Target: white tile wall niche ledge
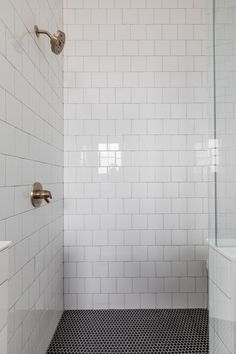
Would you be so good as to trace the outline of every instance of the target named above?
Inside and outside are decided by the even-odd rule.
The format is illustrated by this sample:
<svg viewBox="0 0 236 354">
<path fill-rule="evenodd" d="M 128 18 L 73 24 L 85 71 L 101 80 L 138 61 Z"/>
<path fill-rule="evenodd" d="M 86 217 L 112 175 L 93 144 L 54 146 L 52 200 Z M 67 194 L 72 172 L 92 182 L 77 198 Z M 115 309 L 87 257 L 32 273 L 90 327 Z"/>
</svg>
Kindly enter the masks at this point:
<svg viewBox="0 0 236 354">
<path fill-rule="evenodd" d="M 11 247 L 12 243 L 11 241 L 0 241 L 0 252 L 5 249 Z"/>
<path fill-rule="evenodd" d="M 217 240 L 217 246 L 215 244 L 215 240 L 211 240 L 207 241 L 213 246 L 211 247 L 217 247 L 219 254 L 220 253 L 221 253 L 227 257 L 228 257 L 231 259 L 235 258 L 236 256 L 236 251 L 235 253 L 236 247 L 236 240 L 234 239 L 228 239 L 230 238 L 224 239 L 223 238 Z"/>
<path fill-rule="evenodd" d="M 229 248 L 227 247 L 217 247 L 214 240 L 209 240 L 209 314 L 210 318 L 209 322 L 210 326 L 210 354 L 221 353 L 227 353 L 236 354 L 236 335 L 235 331 L 236 321 L 236 247 Z"/>
</svg>

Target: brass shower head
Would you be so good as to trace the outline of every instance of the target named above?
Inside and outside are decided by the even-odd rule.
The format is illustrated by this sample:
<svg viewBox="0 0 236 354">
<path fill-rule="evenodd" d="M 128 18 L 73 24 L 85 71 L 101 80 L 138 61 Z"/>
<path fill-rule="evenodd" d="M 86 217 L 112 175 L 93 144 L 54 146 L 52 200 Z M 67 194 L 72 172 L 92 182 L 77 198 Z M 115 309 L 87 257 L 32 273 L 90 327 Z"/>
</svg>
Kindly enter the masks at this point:
<svg viewBox="0 0 236 354">
<path fill-rule="evenodd" d="M 51 48 L 52 52 L 58 55 L 59 54 L 61 53 L 64 47 L 65 41 L 65 33 L 59 30 L 51 35 L 48 31 L 39 29 L 38 26 L 34 26 L 34 30 L 38 38 L 40 34 L 45 34 L 50 38 Z"/>
</svg>

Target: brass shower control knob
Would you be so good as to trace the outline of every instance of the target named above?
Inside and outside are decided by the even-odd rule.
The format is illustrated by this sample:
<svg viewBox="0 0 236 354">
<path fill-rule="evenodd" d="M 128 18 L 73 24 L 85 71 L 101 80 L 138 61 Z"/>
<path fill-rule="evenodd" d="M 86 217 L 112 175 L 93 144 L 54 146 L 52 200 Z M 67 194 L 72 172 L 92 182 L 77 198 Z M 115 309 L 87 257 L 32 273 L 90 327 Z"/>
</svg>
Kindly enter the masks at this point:
<svg viewBox="0 0 236 354">
<path fill-rule="evenodd" d="M 46 203 L 49 203 L 52 198 L 52 196 L 51 192 L 47 190 L 43 190 L 43 189 L 42 185 L 38 182 L 37 182 L 33 184 L 33 187 L 31 193 L 31 201 L 33 206 L 35 207 L 39 207 L 42 203 L 43 199 Z"/>
</svg>

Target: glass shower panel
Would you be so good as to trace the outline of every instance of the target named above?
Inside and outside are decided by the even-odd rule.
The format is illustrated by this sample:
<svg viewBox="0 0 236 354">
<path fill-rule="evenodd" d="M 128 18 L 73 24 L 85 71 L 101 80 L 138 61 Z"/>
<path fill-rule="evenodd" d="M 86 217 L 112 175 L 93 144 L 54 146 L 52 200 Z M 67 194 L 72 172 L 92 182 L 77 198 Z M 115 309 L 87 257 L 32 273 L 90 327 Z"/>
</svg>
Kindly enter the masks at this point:
<svg viewBox="0 0 236 354">
<path fill-rule="evenodd" d="M 215 0 L 214 34 L 215 68 L 215 106 L 214 123 L 215 135 L 216 157 L 216 168 L 215 181 L 216 203 L 215 207 L 216 213 L 216 240 L 218 246 L 236 246 L 236 0 Z"/>
</svg>

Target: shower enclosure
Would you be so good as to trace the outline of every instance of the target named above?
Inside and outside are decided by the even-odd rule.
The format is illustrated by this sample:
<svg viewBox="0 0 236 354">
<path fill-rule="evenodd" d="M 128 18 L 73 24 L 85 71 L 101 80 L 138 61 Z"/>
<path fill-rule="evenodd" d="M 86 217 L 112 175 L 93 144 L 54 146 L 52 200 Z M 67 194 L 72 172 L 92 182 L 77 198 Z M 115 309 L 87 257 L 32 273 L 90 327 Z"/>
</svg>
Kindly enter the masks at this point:
<svg viewBox="0 0 236 354">
<path fill-rule="evenodd" d="M 210 165 L 209 212 L 210 219 L 209 228 L 209 300 L 210 322 L 210 353 L 236 353 L 235 339 L 236 335 L 235 326 L 236 284 L 236 237 L 235 233 L 236 227 L 236 141 L 235 137 L 236 131 L 236 62 L 236 2 L 231 0 L 214 0 L 213 5 L 213 54 L 214 82 L 213 87 L 214 97 L 212 107 L 214 107 L 212 115 L 210 119 L 211 135 L 209 142 L 211 160 Z"/>
</svg>

